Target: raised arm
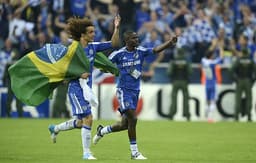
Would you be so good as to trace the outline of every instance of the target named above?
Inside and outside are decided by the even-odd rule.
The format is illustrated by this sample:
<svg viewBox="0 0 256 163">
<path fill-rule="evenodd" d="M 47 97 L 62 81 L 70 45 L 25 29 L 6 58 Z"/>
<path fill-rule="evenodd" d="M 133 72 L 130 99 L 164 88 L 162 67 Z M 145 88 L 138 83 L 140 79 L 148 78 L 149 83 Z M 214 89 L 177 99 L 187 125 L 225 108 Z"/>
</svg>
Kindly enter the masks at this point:
<svg viewBox="0 0 256 163">
<path fill-rule="evenodd" d="M 111 42 L 113 47 L 118 47 L 120 42 L 119 33 L 119 28 L 121 19 L 119 15 L 116 15 L 114 21 L 114 31 L 112 35 Z"/>
<path fill-rule="evenodd" d="M 160 45 L 153 48 L 153 52 L 156 53 L 158 53 L 162 51 L 168 47 L 170 46 L 174 46 L 176 43 L 178 39 L 178 36 L 175 36 L 173 37 L 169 40 Z"/>
</svg>

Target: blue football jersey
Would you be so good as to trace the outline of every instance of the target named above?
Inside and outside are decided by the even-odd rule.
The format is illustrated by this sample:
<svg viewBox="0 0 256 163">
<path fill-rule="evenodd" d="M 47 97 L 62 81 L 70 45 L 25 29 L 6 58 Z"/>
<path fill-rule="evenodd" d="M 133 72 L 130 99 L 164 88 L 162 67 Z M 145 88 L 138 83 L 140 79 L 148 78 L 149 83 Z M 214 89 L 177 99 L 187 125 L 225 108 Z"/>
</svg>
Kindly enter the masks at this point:
<svg viewBox="0 0 256 163">
<path fill-rule="evenodd" d="M 87 47 L 84 48 L 85 53 L 90 63 L 90 76 L 88 77 L 88 81 L 87 83 L 90 88 L 92 88 L 92 71 L 93 69 L 95 56 L 97 52 L 103 51 L 112 47 L 110 40 L 109 42 L 95 42 L 89 43 Z M 79 81 L 77 78 L 76 80 L 72 80 L 69 85 L 69 89 L 71 87 L 78 87 L 79 89 L 81 88 L 79 82 Z"/>
<path fill-rule="evenodd" d="M 119 75 L 117 87 L 120 88 L 124 88 L 134 90 L 140 90 L 140 83 L 141 75 L 137 74 L 141 74 L 143 62 L 145 57 L 149 55 L 153 55 L 153 48 L 145 48 L 141 46 L 140 46 L 135 49 L 135 50 L 131 52 L 127 51 L 126 47 L 124 47 L 117 51 L 114 51 L 109 57 L 110 60 L 117 65 L 117 66 L 120 71 L 120 75 Z M 136 78 L 133 74 L 135 71 L 138 76 Z"/>
<path fill-rule="evenodd" d="M 213 59 L 208 59 L 204 57 L 201 62 L 203 70 L 205 74 L 206 80 L 206 87 L 212 87 L 216 85 L 216 79 L 215 66 L 223 61 L 222 60 L 222 59 L 218 57 L 219 58 Z"/>
</svg>

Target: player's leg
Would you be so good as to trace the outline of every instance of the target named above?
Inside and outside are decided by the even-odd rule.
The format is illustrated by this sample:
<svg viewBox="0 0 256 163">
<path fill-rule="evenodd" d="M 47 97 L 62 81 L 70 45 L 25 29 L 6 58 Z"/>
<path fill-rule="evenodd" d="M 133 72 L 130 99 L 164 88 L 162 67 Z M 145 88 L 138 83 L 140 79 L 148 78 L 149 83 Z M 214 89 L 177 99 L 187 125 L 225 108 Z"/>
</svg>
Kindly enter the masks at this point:
<svg viewBox="0 0 256 163">
<path fill-rule="evenodd" d="M 58 133 L 62 131 L 73 130 L 71 129 L 79 128 L 79 130 L 82 126 L 82 119 L 76 118 L 75 119 L 71 119 L 69 120 L 56 125 L 53 124 L 49 125 L 48 129 L 49 129 L 53 143 L 56 143 L 56 138 Z M 69 94 L 70 103 L 72 108 L 72 112 L 74 116 L 81 114 L 81 108 L 82 104 L 86 104 L 82 98 L 79 98 L 81 96 L 71 93 L 73 94 Z M 83 101 L 81 103 L 79 100 L 80 99 Z"/>
<path fill-rule="evenodd" d="M 182 91 L 183 93 L 183 105 L 184 109 L 183 112 L 183 116 L 185 116 L 189 122 L 190 118 L 189 105 L 189 98 L 188 85 L 186 81 L 183 81 Z"/>
<path fill-rule="evenodd" d="M 128 135 L 130 143 L 131 157 L 133 159 L 148 159 L 145 157 L 139 152 L 136 140 L 136 131 L 137 119 L 136 115 L 135 110 L 131 109 L 129 109 L 125 112 L 126 118 L 127 116 L 128 126 Z"/>
<path fill-rule="evenodd" d="M 18 114 L 18 117 L 23 117 L 23 104 L 20 100 L 16 98 L 16 106 Z"/>
<path fill-rule="evenodd" d="M 92 154 L 90 150 L 91 140 L 91 127 L 93 122 L 93 118 L 91 112 L 91 110 L 89 114 L 89 111 L 84 115 L 86 116 L 82 118 L 82 122 L 83 122 L 82 124 L 81 133 L 83 149 L 83 159 L 93 160 L 96 159 Z M 91 109 L 87 109 L 89 110 Z"/>
<path fill-rule="evenodd" d="M 210 112 L 210 107 L 211 93 L 211 89 L 207 87 L 206 87 L 205 91 L 206 95 L 206 99 L 205 114 L 205 118 L 208 119 Z"/>
<path fill-rule="evenodd" d="M 245 89 L 246 101 L 246 105 L 245 103 L 246 109 L 245 107 L 246 111 L 246 115 L 248 116 L 248 121 L 251 121 L 251 116 L 252 100 L 252 85 L 251 81 L 247 80 L 249 81 L 246 81 Z"/>
<path fill-rule="evenodd" d="M 111 131 L 113 132 L 117 132 L 125 130 L 129 129 L 128 128 L 128 122 L 126 117 L 124 116 L 123 115 L 121 121 L 116 123 L 111 126 Z M 101 132 L 104 133 L 104 131 Z"/>
<path fill-rule="evenodd" d="M 82 125 L 82 120 L 76 119 L 71 119 L 69 120 L 56 125 L 54 124 L 49 125 L 49 127 L 48 127 L 53 143 L 56 143 L 56 138 L 59 132 L 64 131 L 71 130 L 76 128 L 80 129 Z"/>
<path fill-rule="evenodd" d="M 60 123 L 56 125 L 51 125 L 49 126 L 54 126 L 54 132 L 57 133 L 62 132 L 60 131 L 65 131 L 75 129 L 75 128 L 80 129 L 82 126 L 82 120 L 77 118 L 76 115 L 74 118 L 64 122 Z"/>
<path fill-rule="evenodd" d="M 171 102 L 170 111 L 169 116 L 170 114 L 170 119 L 174 119 L 173 118 L 175 115 L 177 111 L 177 99 L 178 87 L 178 83 L 175 81 L 174 80 L 171 94 Z"/>
<path fill-rule="evenodd" d="M 96 144 L 97 144 L 102 137 L 106 134 L 108 134 L 114 132 L 118 132 L 120 131 L 127 130 L 128 126 L 126 125 L 128 125 L 127 118 L 124 116 L 123 115 L 121 121 L 117 122 L 116 123 L 112 125 L 108 125 L 104 127 L 101 125 L 100 124 L 97 128 L 97 132 L 93 138 L 93 143 Z"/>
<path fill-rule="evenodd" d="M 136 110 L 139 97 L 139 91 L 125 90 L 124 90 L 126 97 L 124 96 L 126 100 L 125 103 L 122 104 L 122 108 L 126 109 L 125 110 L 124 113 L 127 119 L 128 127 L 128 135 L 130 143 L 131 157 L 133 159 L 148 159 L 145 157 L 139 152 L 136 140 L 136 131 L 137 119 Z"/>
<path fill-rule="evenodd" d="M 14 97 L 14 95 L 11 89 L 11 86 L 8 86 L 11 84 L 8 84 L 7 94 L 6 107 L 6 113 L 7 117 L 11 117 L 11 111 L 12 113 L 11 107 L 12 101 Z"/>
<path fill-rule="evenodd" d="M 117 122 L 117 123 L 111 126 L 111 125 L 106 126 L 104 127 L 101 125 L 100 124 L 97 128 L 97 132 L 95 136 L 93 138 L 93 143 L 96 144 L 97 144 L 100 139 L 106 134 L 113 132 L 116 132 L 127 129 L 127 122 L 126 118 L 122 116 L 123 117 L 122 118 L 121 122 Z M 125 90 L 118 88 L 116 93 L 119 103 L 119 109 L 118 109 L 121 114 L 122 115 L 126 110 L 126 108 L 124 104 L 130 105 L 131 101 L 129 97 L 130 96 L 126 94 Z"/>
<path fill-rule="evenodd" d="M 92 154 L 90 151 L 91 135 L 91 128 L 93 120 L 91 111 L 91 107 L 89 102 L 85 100 L 82 89 L 73 89 L 73 87 L 69 87 L 69 91 L 68 95 L 69 95 L 70 102 L 72 106 L 73 115 L 77 115 L 75 116 L 79 117 L 77 118 L 82 120 L 81 133 L 82 142 L 83 152 L 83 159 L 96 159 Z"/>
<path fill-rule="evenodd" d="M 216 88 L 215 86 L 211 88 L 210 93 L 209 102 L 210 100 L 209 107 L 208 122 L 214 122 L 214 117 L 213 119 L 214 114 L 213 116 L 216 106 L 215 102 L 216 100 Z"/>
<path fill-rule="evenodd" d="M 241 113 L 241 109 L 240 106 L 241 108 L 242 91 L 241 87 L 240 82 L 237 82 L 235 93 L 235 120 L 238 121 L 239 121 L 239 114 Z"/>
<path fill-rule="evenodd" d="M 216 107 L 215 103 L 215 99 L 211 99 L 209 103 L 209 111 L 207 119 L 208 122 L 211 123 L 215 122 L 214 117 L 213 113 L 214 114 L 215 107 Z"/>
<path fill-rule="evenodd" d="M 136 140 L 136 128 L 137 120 L 135 112 L 135 110 L 132 110 L 130 109 L 126 111 L 125 114 L 127 118 L 128 126 L 128 135 L 130 143 L 130 147 L 132 154 L 132 155 L 136 155 L 134 154 L 138 152 L 138 150 Z"/>
</svg>

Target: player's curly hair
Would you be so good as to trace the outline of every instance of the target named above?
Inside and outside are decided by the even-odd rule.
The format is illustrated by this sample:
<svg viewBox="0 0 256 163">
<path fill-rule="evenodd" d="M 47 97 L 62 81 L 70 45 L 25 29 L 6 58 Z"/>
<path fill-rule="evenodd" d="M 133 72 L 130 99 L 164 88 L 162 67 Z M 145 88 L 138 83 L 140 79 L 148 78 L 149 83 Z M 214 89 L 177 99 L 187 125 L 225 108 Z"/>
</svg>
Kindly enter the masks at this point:
<svg viewBox="0 0 256 163">
<path fill-rule="evenodd" d="M 74 17 L 67 19 L 67 25 L 66 29 L 71 38 L 77 41 L 80 41 L 81 36 L 84 32 L 85 35 L 87 27 L 92 26 L 94 26 L 92 21 L 90 19 L 86 18 L 81 19 L 81 18 Z"/>
</svg>

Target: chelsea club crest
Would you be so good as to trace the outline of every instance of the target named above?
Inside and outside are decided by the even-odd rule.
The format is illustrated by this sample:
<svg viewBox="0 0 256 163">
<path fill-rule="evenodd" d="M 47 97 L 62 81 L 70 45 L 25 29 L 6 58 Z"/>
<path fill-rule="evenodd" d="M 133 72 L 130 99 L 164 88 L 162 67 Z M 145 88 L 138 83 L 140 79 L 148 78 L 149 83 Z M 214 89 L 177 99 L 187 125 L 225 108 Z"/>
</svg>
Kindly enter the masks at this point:
<svg viewBox="0 0 256 163">
<path fill-rule="evenodd" d="M 92 55 L 93 55 L 93 49 L 89 49 L 89 54 Z"/>
</svg>

